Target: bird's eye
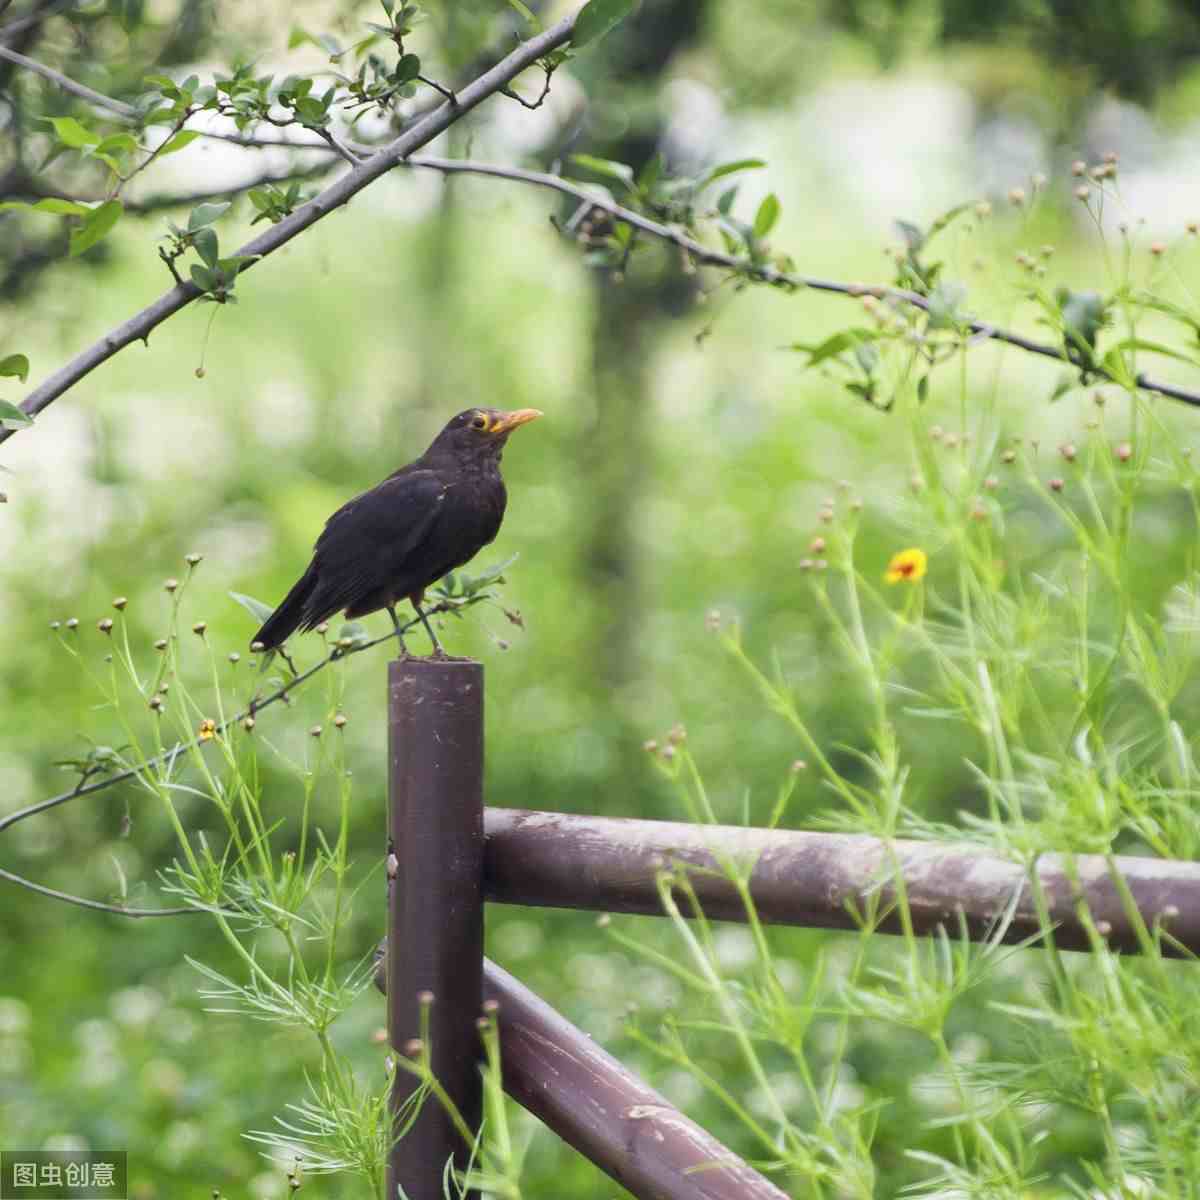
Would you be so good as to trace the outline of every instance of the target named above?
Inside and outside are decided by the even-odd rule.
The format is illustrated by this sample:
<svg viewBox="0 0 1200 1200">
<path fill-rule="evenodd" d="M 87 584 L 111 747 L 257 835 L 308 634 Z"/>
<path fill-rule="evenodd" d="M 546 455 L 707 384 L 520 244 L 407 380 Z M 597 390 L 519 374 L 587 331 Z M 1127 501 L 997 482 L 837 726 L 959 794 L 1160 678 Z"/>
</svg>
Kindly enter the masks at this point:
<svg viewBox="0 0 1200 1200">
<path fill-rule="evenodd" d="M 470 426 L 473 430 L 482 431 L 488 429 L 488 419 L 482 414 L 478 414 L 470 421 Z"/>
</svg>

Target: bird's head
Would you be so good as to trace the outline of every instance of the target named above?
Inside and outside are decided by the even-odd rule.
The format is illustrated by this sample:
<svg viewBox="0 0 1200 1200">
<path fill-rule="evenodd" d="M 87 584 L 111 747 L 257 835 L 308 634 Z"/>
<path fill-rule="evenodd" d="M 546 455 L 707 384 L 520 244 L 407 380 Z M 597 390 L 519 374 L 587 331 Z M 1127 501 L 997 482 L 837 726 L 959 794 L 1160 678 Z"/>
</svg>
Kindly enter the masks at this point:
<svg viewBox="0 0 1200 1200">
<path fill-rule="evenodd" d="M 427 455 L 449 454 L 460 460 L 498 458 L 511 432 L 521 426 L 544 415 L 538 410 L 530 408 L 507 411 L 481 407 L 468 409 L 458 414 L 449 421 L 431 445 Z"/>
</svg>

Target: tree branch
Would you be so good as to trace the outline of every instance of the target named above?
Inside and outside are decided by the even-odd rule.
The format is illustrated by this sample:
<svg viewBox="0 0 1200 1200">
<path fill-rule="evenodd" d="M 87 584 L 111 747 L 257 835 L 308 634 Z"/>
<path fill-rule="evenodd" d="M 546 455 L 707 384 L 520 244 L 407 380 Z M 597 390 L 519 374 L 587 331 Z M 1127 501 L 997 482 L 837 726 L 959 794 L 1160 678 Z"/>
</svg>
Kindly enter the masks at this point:
<svg viewBox="0 0 1200 1200">
<path fill-rule="evenodd" d="M 0 58 L 40 75 L 54 83 L 63 90 L 111 112 L 127 120 L 135 120 L 138 114 L 136 108 L 124 102 L 105 95 L 90 88 L 37 61 L 0 44 Z"/>
<path fill-rule="evenodd" d="M 111 773 L 92 783 L 82 780 L 72 789 L 32 804 L 0 818 L 0 834 L 21 821 L 75 799 L 102 791 L 137 777 L 147 770 L 172 762 L 182 753 L 202 744 L 198 737 L 187 743 L 180 742 L 152 757 L 120 771 Z M 253 700 L 242 710 L 215 727 L 213 733 L 220 734 L 249 717 L 256 717 L 258 713 L 280 701 L 285 701 L 293 691 L 334 662 L 365 651 L 397 637 L 397 632 L 393 630 L 385 635 L 345 649 L 336 647 L 325 657 L 261 700 Z M 426 617 L 454 611 L 455 606 L 443 603 L 426 610 Z M 400 628 L 400 636 L 420 624 L 420 617 L 415 617 Z"/>
<path fill-rule="evenodd" d="M 457 93 L 455 104 L 445 102 L 288 217 L 245 244 L 236 252 L 239 256 L 266 257 L 348 201 L 507 84 L 524 69 L 569 39 L 576 19 L 575 13 L 521 44 L 496 65 Z M 115 328 L 44 381 L 27 396 L 20 407 L 31 417 L 41 412 L 76 383 L 134 341 L 146 341 L 153 329 L 203 294 L 200 289 L 188 281 L 173 287 L 155 302 Z M 0 431 L 0 443 L 7 440 L 16 430 L 11 427 Z"/>
<path fill-rule="evenodd" d="M 377 638 L 346 648 L 336 647 L 323 658 L 263 699 L 252 700 L 246 707 L 217 726 L 203 739 L 197 737 L 186 743 L 180 742 L 152 757 L 123 770 L 109 774 L 90 784 L 86 776 L 71 790 L 47 798 L 0 818 L 0 834 L 20 822 L 73 800 L 105 790 L 135 778 L 156 767 L 174 762 L 186 751 L 196 747 L 278 702 L 287 700 L 291 693 L 333 663 L 366 651 L 410 631 L 422 622 L 420 617 L 414 617 L 400 628 Z M 0 878 L 38 893 L 79 906 L 132 917 L 168 916 L 208 910 L 195 907 L 146 910 L 132 909 L 91 900 L 52 889 L 0 868 Z M 457 611 L 458 605 L 442 602 L 426 610 L 426 617 Z"/>
<path fill-rule="evenodd" d="M 581 201 L 638 230 L 681 248 L 700 264 L 723 267 L 769 284 L 822 291 L 850 297 L 870 296 L 898 301 L 928 312 L 929 298 L 915 292 L 890 286 L 840 282 L 778 270 L 770 264 L 737 257 L 706 246 L 687 235 L 682 229 L 657 222 L 559 176 L 518 168 L 473 161 L 420 156 L 407 158 L 397 165 L 432 169 L 445 174 L 471 174 L 516 181 L 548 189 Z M 1015 346 L 1027 352 L 1078 367 L 1063 348 L 1042 343 L 977 319 L 967 325 L 973 335 Z M 1140 389 L 1200 407 L 1200 394 L 1138 374 L 1135 381 Z M 1112 382 L 1117 381 L 1099 365 L 1089 369 Z"/>
<path fill-rule="evenodd" d="M 42 895 L 81 907 L 133 918 L 161 917 L 193 914 L 211 911 L 210 909 L 190 906 L 156 909 L 131 908 L 92 900 L 50 888 L 0 868 L 0 878 Z"/>
</svg>

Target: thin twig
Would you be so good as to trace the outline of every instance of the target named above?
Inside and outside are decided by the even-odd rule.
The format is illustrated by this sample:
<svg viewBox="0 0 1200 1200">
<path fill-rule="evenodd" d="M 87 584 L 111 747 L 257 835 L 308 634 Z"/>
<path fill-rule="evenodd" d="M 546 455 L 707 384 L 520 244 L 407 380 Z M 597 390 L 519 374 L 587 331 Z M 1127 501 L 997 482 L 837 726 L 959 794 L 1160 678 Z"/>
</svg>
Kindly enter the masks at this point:
<svg viewBox="0 0 1200 1200">
<path fill-rule="evenodd" d="M 284 139 L 271 139 L 239 133 L 202 129 L 197 131 L 206 139 L 222 141 L 245 147 L 312 151 L 324 153 L 336 152 L 330 145 L 317 142 L 303 142 Z"/>
<path fill-rule="evenodd" d="M 318 133 L 329 146 L 336 153 L 353 166 L 357 166 L 360 161 L 359 157 L 354 153 L 331 131 L 319 128 Z"/>
<path fill-rule="evenodd" d="M 528 101 L 511 87 L 501 88 L 501 94 L 516 101 L 528 110 L 536 110 L 542 107 L 551 90 L 551 81 L 555 68 L 543 64 L 544 78 L 542 90 L 536 101 Z"/>
<path fill-rule="evenodd" d="M 772 285 L 817 290 L 850 297 L 870 296 L 902 302 L 928 312 L 930 300 L 919 293 L 884 285 L 839 282 L 780 270 L 771 264 L 740 258 L 703 245 L 675 226 L 666 225 L 635 212 L 609 199 L 554 175 L 495 164 L 427 156 L 410 156 L 398 165 L 428 168 L 447 174 L 473 174 L 516 181 L 546 188 L 588 203 L 612 217 L 657 238 L 678 246 L 700 264 L 721 267 Z M 1080 367 L 1064 348 L 1037 341 L 980 320 L 971 320 L 967 325 L 971 333 L 1014 346 L 1032 354 Z M 1200 407 L 1200 393 L 1137 374 L 1135 382 L 1140 389 Z M 1087 370 L 1112 382 L 1120 382 L 1099 364 L 1089 364 Z"/>
<path fill-rule="evenodd" d="M 519 46 L 494 66 L 458 92 L 455 104 L 444 103 L 350 171 L 289 216 L 245 244 L 235 253 L 250 260 L 243 269 L 247 270 L 341 206 L 467 114 L 539 58 L 569 40 L 575 21 L 574 13 Z M 159 299 L 121 324 L 46 379 L 26 397 L 21 406 L 27 416 L 35 416 L 97 367 L 135 341 L 146 341 L 151 331 L 203 294 L 192 282 L 175 285 Z M 0 430 L 0 442 L 6 441 L 21 425 Z"/>
<path fill-rule="evenodd" d="M 168 133 L 153 150 L 149 151 L 144 160 L 140 163 L 125 177 L 118 179 L 117 183 L 112 192 L 110 199 L 119 194 L 122 188 L 154 162 L 166 148 L 174 137 L 182 131 L 193 110 L 188 107 L 174 123 Z"/>
<path fill-rule="evenodd" d="M 0 878 L 40 894 L 77 906 L 133 918 L 160 917 L 186 915 L 209 912 L 208 908 L 190 906 L 155 909 L 130 908 L 92 900 L 50 888 L 0 868 Z"/>
<path fill-rule="evenodd" d="M 109 111 L 127 120 L 136 120 L 138 113 L 136 108 L 124 102 L 105 95 L 64 75 L 56 70 L 0 44 L 0 57 L 18 66 L 40 75 L 54 83 L 61 89 Z"/>
<path fill-rule="evenodd" d="M 48 4 L 8 23 L 0 28 L 0 40 L 5 40 L 45 21 L 51 17 L 59 13 L 76 7 L 79 0 L 59 0 L 55 3 Z"/>
<path fill-rule="evenodd" d="M 0 818 L 0 834 L 19 822 L 72 800 L 99 792 L 137 777 L 151 769 L 172 761 L 185 751 L 202 744 L 198 736 L 190 742 L 179 742 L 158 754 L 122 771 L 111 773 L 94 783 L 78 785 L 69 791 L 50 797 Z M 328 655 L 263 699 L 253 700 L 244 709 L 213 728 L 212 734 L 220 734 L 249 717 L 254 717 L 269 706 L 287 699 L 291 692 L 333 663 L 375 647 L 398 636 L 395 629 L 384 636 L 345 649 L 335 647 Z M 428 616 L 454 611 L 455 606 L 442 603 L 426 611 Z M 401 636 L 420 623 L 420 619 L 415 617 L 400 629 Z M 203 741 L 211 740 L 209 735 Z"/>
<path fill-rule="evenodd" d="M 416 75 L 418 80 L 435 90 L 446 100 L 451 103 L 455 103 L 455 93 L 439 83 L 422 75 Z M 506 89 L 499 89 L 503 93 Z"/>
</svg>

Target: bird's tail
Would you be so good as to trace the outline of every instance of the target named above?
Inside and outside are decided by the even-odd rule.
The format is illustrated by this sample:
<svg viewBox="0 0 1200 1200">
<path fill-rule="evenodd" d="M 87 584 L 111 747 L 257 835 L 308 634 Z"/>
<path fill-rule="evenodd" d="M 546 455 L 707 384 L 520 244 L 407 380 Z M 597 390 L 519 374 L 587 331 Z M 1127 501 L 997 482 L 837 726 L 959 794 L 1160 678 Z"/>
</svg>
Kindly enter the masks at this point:
<svg viewBox="0 0 1200 1200">
<path fill-rule="evenodd" d="M 271 650 L 278 647 L 304 622 L 306 605 L 317 584 L 316 564 L 312 563 L 253 638 L 252 644 L 261 643 L 264 650 Z"/>
</svg>

